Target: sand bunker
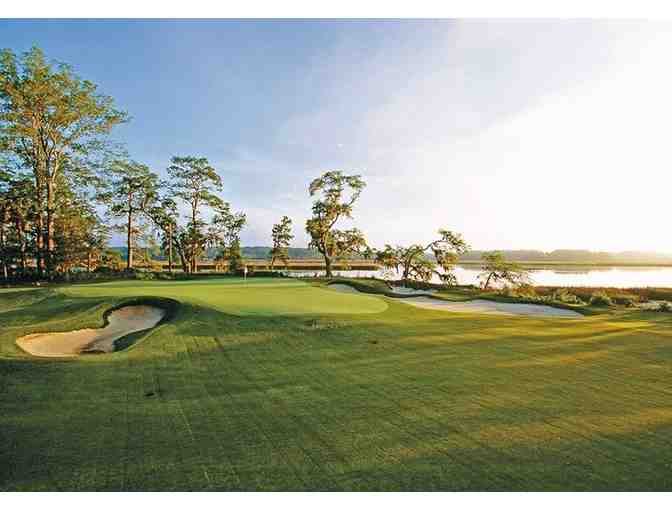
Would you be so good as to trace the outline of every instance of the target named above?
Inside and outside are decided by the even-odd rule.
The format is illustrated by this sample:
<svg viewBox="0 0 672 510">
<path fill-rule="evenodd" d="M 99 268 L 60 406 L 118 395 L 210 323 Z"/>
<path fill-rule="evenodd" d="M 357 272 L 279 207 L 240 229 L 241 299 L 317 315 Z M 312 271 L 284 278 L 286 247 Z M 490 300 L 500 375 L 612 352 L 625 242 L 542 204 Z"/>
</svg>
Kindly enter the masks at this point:
<svg viewBox="0 0 672 510">
<path fill-rule="evenodd" d="M 443 311 L 473 313 L 481 313 L 505 315 L 518 315 L 535 316 L 579 318 L 584 316 L 576 311 L 545 305 L 514 303 L 505 303 L 479 299 L 462 302 L 452 302 L 426 297 L 436 291 L 431 290 L 427 291 L 409 289 L 401 287 L 393 287 L 394 292 L 399 295 L 404 294 L 411 297 L 405 297 L 399 301 L 418 307 Z M 337 283 L 328 285 L 328 287 L 341 292 L 352 293 L 359 293 L 360 291 L 349 285 Z"/>
<path fill-rule="evenodd" d="M 418 296 L 431 295 L 437 291 L 432 289 L 428 290 L 421 290 L 404 287 L 394 286 L 390 290 L 391 293 L 399 296 Z M 347 293 L 362 293 L 361 291 L 347 284 L 339 283 L 332 284 L 329 284 L 327 288 Z"/>
<path fill-rule="evenodd" d="M 345 284 L 337 283 L 333 283 L 335 284 L 330 284 L 326 287 L 340 292 L 351 293 L 361 293 L 360 291 L 349 285 Z"/>
<path fill-rule="evenodd" d="M 411 297 L 403 300 L 402 302 L 423 308 L 456 312 L 481 313 L 508 315 L 523 315 L 557 317 L 583 317 L 581 314 L 575 311 L 545 305 L 513 303 L 504 303 L 478 299 L 464 302 L 455 302 L 443 301 L 426 297 Z"/>
<path fill-rule="evenodd" d="M 393 286 L 392 291 L 394 294 L 408 296 L 418 296 L 429 295 L 433 294 L 437 292 L 435 289 L 431 289 L 425 290 L 409 288 L 407 287 Z"/>
<path fill-rule="evenodd" d="M 113 311 L 108 316 L 108 323 L 105 327 L 98 329 L 89 328 L 68 332 L 30 334 L 16 340 L 17 345 L 25 351 L 35 356 L 46 357 L 65 357 L 76 356 L 84 352 L 114 352 L 114 341 L 131 333 L 151 328 L 157 325 L 165 315 L 166 311 L 158 307 L 143 305 L 129 305 Z"/>
</svg>

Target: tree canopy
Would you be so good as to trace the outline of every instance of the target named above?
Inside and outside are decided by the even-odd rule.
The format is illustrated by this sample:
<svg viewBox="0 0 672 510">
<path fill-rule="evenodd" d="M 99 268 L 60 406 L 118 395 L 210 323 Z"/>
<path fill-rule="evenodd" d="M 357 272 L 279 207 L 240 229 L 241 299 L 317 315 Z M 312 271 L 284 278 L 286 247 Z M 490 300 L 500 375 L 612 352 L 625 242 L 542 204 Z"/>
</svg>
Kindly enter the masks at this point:
<svg viewBox="0 0 672 510">
<path fill-rule="evenodd" d="M 222 191 L 222 179 L 206 158 L 190 156 L 182 157 L 175 156 L 171 160 L 171 164 L 167 169 L 171 194 L 189 208 L 189 220 L 186 226 L 179 229 L 177 239 L 181 247 L 181 255 L 186 259 L 188 272 L 197 272 L 197 261 L 203 254 L 210 240 L 202 214 L 204 207 L 216 210 L 221 209 L 224 205 L 224 201 L 216 194 Z"/>
<path fill-rule="evenodd" d="M 55 270 L 56 235 L 55 229 L 57 203 L 62 192 L 66 192 L 90 174 L 95 165 L 94 159 L 108 148 L 106 137 L 114 126 L 127 120 L 126 113 L 115 108 L 113 99 L 98 92 L 96 85 L 77 76 L 69 65 L 48 62 L 40 48 L 33 48 L 19 57 L 7 49 L 0 51 L 0 149 L 18 164 L 31 171 L 35 182 L 34 197 L 36 208 L 36 254 L 40 271 L 43 263 L 49 275 Z"/>
<path fill-rule="evenodd" d="M 528 283 L 529 277 L 529 271 L 525 269 L 515 262 L 507 261 L 502 253 L 497 251 L 483 253 L 482 258 L 483 262 L 482 271 L 479 275 L 484 289 L 488 289 L 491 283 L 496 284 L 503 282 L 515 286 L 517 286 Z"/>
<path fill-rule="evenodd" d="M 426 244 L 415 244 L 408 247 L 385 245 L 384 249 L 379 251 L 376 256 L 377 262 L 386 268 L 394 270 L 401 275 L 401 279 L 405 281 L 410 280 L 429 281 L 433 276 L 437 276 L 443 283 L 453 285 L 458 283 L 453 271 L 459 257 L 467 251 L 469 247 L 460 234 L 446 229 L 440 229 L 438 238 Z M 430 252 L 433 258 L 429 256 Z"/>
<path fill-rule="evenodd" d="M 312 208 L 312 216 L 306 223 L 306 230 L 310 237 L 309 248 L 314 248 L 324 257 L 327 277 L 333 276 L 332 267 L 333 260 L 343 258 L 363 251 L 366 247 L 366 243 L 363 233 L 358 229 L 340 230 L 335 228 L 339 220 L 346 218 L 351 219 L 354 205 L 360 196 L 365 184 L 360 175 L 347 175 L 340 171 L 329 171 L 310 182 L 309 193 L 311 197 L 319 197 L 314 202 Z"/>
<path fill-rule="evenodd" d="M 292 233 L 292 220 L 287 216 L 283 216 L 279 222 L 273 225 L 272 230 L 272 239 L 273 245 L 269 253 L 271 270 L 273 270 L 276 261 L 280 260 L 287 267 L 289 256 L 289 247 L 291 242 L 294 237 Z"/>
<path fill-rule="evenodd" d="M 219 248 L 218 260 L 226 260 L 229 264 L 229 270 L 233 272 L 237 271 L 242 265 L 242 259 L 240 239 L 240 234 L 247 221 L 246 215 L 241 212 L 232 213 L 229 202 L 222 202 L 215 210 L 209 235 L 209 243 Z"/>
<path fill-rule="evenodd" d="M 158 176 L 150 171 L 146 165 L 131 161 L 121 160 L 115 160 L 109 169 L 110 175 L 105 191 L 99 194 L 98 198 L 107 205 L 110 216 L 123 219 L 123 223 L 115 225 L 116 229 L 126 233 L 127 253 L 127 269 L 131 269 L 133 265 L 133 255 L 137 237 L 144 234 L 146 225 L 140 223 L 144 218 L 152 202 L 156 196 L 158 184 Z"/>
</svg>

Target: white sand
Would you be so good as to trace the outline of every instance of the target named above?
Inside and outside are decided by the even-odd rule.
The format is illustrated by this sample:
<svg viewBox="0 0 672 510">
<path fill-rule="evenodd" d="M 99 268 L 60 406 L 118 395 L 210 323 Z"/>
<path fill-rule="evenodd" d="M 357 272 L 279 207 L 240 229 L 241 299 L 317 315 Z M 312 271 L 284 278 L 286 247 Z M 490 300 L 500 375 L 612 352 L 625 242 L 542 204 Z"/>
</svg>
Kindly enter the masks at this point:
<svg viewBox="0 0 672 510">
<path fill-rule="evenodd" d="M 396 294 L 400 295 L 417 296 L 430 295 L 438 292 L 434 289 L 423 290 L 397 286 L 393 286 L 392 291 Z"/>
<path fill-rule="evenodd" d="M 414 297 L 405 297 L 399 301 L 416 307 L 453 312 L 476 313 L 507 315 L 518 315 L 575 318 L 583 317 L 583 315 L 575 311 L 546 305 L 515 303 L 505 303 L 479 299 L 462 302 L 452 302 L 428 297 L 433 291 L 414 291 L 414 289 L 405 289 L 414 292 L 425 292 L 427 295 L 406 293 Z M 336 283 L 327 287 L 342 292 L 353 293 L 361 292 L 349 285 Z M 401 294 L 400 287 L 395 287 L 394 292 Z"/>
<path fill-rule="evenodd" d="M 404 287 L 393 286 L 390 291 L 396 294 L 406 296 L 419 296 L 430 295 L 438 291 L 433 289 L 427 290 L 420 290 Z M 347 284 L 339 283 L 335 283 L 333 284 L 329 284 L 327 288 L 347 293 L 361 293 L 360 291 L 353 287 Z"/>
<path fill-rule="evenodd" d="M 142 305 L 133 305 L 114 310 L 108 317 L 108 325 L 103 328 L 97 329 L 88 328 L 69 332 L 29 334 L 16 340 L 17 345 L 25 351 L 35 356 L 48 357 L 67 357 L 76 356 L 85 351 L 113 352 L 114 348 L 114 341 L 131 333 L 154 327 L 165 316 L 165 310 L 157 307 Z"/>
<path fill-rule="evenodd" d="M 401 302 L 422 308 L 455 312 L 482 313 L 506 315 L 523 315 L 557 317 L 583 317 L 582 314 L 572 310 L 558 308 L 546 305 L 514 303 L 505 303 L 479 299 L 463 302 L 455 302 L 443 301 L 426 297 L 414 297 L 403 299 Z"/>
<path fill-rule="evenodd" d="M 338 283 L 334 283 L 327 286 L 328 289 L 332 289 L 340 292 L 349 293 L 360 293 L 360 291 L 349 285 L 345 284 Z"/>
</svg>

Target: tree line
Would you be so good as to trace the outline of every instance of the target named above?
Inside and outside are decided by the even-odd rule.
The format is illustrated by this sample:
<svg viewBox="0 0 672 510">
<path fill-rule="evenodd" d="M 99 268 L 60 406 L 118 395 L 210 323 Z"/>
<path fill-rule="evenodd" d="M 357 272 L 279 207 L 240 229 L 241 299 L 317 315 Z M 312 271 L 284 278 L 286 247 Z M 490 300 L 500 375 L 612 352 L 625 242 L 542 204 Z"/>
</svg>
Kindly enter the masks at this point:
<svg viewBox="0 0 672 510">
<path fill-rule="evenodd" d="M 89 272 L 102 268 L 133 270 L 138 257 L 143 265 L 152 265 L 152 258 L 139 246 L 159 248 L 167 257 L 170 274 L 178 267 L 185 274 L 195 273 L 207 250 L 216 248 L 216 260 L 235 272 L 243 266 L 240 236 L 248 218 L 220 197 L 223 187 L 221 176 L 206 158 L 195 156 L 173 156 L 162 178 L 145 164 L 133 160 L 110 138 L 113 128 L 129 121 L 128 113 L 116 107 L 114 99 L 100 92 L 95 84 L 76 75 L 69 65 L 49 61 L 38 47 L 18 56 L 8 48 L 0 52 L 0 269 L 3 279 L 57 278 L 79 267 Z M 310 241 L 308 247 L 319 252 L 324 259 L 327 277 L 333 276 L 333 262 L 355 256 L 376 260 L 383 268 L 396 270 L 404 280 L 428 281 L 436 276 L 445 284 L 455 284 L 454 265 L 469 247 L 460 234 L 441 228 L 435 241 L 403 247 L 387 245 L 380 251 L 369 246 L 363 233 L 357 228 L 339 229 L 343 219 L 352 219 L 354 206 L 366 186 L 361 176 L 330 170 L 309 183 L 308 192 L 313 201 L 312 214 L 304 225 Z M 292 235 L 292 219 L 284 215 L 271 231 L 270 267 L 287 266 Z M 511 280 L 519 268 L 507 266 L 501 256 L 490 254 L 484 259 L 493 271 L 486 281 Z M 107 248 L 111 232 L 123 232 L 127 253 L 124 269 L 118 253 Z"/>
<path fill-rule="evenodd" d="M 219 258 L 228 260 L 234 268 L 240 257 L 240 233 L 246 222 L 245 214 L 232 211 L 231 206 L 217 195 L 222 191 L 222 179 L 205 157 L 175 156 L 166 170 L 168 179 L 162 180 L 144 164 L 133 161 L 108 138 L 113 128 L 129 120 L 128 114 L 116 107 L 112 98 L 99 92 L 95 84 L 76 75 L 69 65 L 49 62 L 40 49 L 34 48 L 19 56 L 7 49 L 0 52 L 0 270 L 6 280 L 10 274 L 51 278 L 77 267 L 119 266 L 119 257 L 106 248 L 112 231 L 124 232 L 128 251 L 126 269 L 133 268 L 136 245 L 158 241 L 168 256 L 171 273 L 175 260 L 186 274 L 195 272 L 198 260 L 209 246 L 219 247 Z M 105 210 L 105 219 L 98 214 L 101 204 Z"/>
</svg>

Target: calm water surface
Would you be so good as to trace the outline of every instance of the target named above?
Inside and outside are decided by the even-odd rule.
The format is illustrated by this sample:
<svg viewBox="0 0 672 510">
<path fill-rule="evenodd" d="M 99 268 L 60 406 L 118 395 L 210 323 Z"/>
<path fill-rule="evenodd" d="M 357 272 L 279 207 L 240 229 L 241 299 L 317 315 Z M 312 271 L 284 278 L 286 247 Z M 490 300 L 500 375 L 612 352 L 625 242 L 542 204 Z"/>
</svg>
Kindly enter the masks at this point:
<svg viewBox="0 0 672 510">
<path fill-rule="evenodd" d="M 672 267 L 618 267 L 564 268 L 559 267 L 551 269 L 536 269 L 529 272 L 533 285 L 550 286 L 618 287 L 622 288 L 635 287 L 672 287 Z M 481 282 L 478 278 L 481 269 L 472 267 L 458 266 L 455 271 L 459 284 L 470 284 L 477 285 Z M 378 271 L 334 271 L 337 275 L 355 277 L 369 277 L 373 276 L 381 278 L 394 279 L 399 277 L 393 273 Z M 304 276 L 323 275 L 324 271 L 318 272 L 290 272 L 295 276 Z"/>
</svg>

